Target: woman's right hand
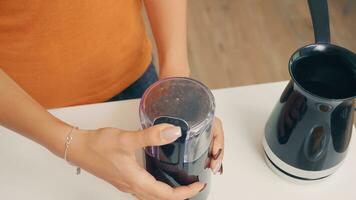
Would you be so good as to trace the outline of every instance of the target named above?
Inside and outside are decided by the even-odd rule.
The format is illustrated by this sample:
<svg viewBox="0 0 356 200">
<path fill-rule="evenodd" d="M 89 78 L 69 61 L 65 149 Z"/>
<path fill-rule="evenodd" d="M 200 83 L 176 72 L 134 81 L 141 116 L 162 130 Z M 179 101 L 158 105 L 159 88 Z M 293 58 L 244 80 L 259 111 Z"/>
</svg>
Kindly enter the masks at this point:
<svg viewBox="0 0 356 200">
<path fill-rule="evenodd" d="M 126 131 L 113 128 L 105 128 L 91 131 L 81 130 L 74 130 L 72 135 L 73 139 L 68 150 L 68 154 L 67 159 L 74 164 L 91 173 L 96 176 L 105 180 L 113 185 L 121 191 L 128 192 L 140 199 L 155 200 L 159 199 L 176 200 L 186 199 L 191 197 L 198 193 L 205 185 L 201 183 L 195 183 L 188 186 L 173 188 L 161 182 L 156 181 L 152 176 L 139 166 L 136 160 L 135 152 L 146 146 L 156 146 L 170 143 L 177 139 L 180 135 L 180 128 L 163 124 L 140 131 Z M 71 127 L 53 116 L 38 103 L 33 99 L 4 72 L 0 69 L 0 91 L 6 91 L 0 97 L 0 125 L 15 131 L 28 138 L 42 145 L 57 155 L 63 157 L 65 140 L 67 132 Z"/>
<path fill-rule="evenodd" d="M 69 161 L 96 176 L 110 183 L 118 189 L 124 192 L 131 193 L 139 199 L 150 200 L 181 200 L 191 198 L 204 189 L 205 184 L 197 182 L 190 185 L 173 188 L 166 184 L 158 181 L 137 163 L 135 152 L 147 146 L 158 146 L 170 143 L 176 140 L 181 134 L 180 128 L 171 125 L 161 124 L 144 130 L 136 131 L 126 131 L 114 128 L 104 128 L 92 131 L 84 130 L 77 130 L 73 131 L 73 141 L 69 148 L 68 159 Z"/>
</svg>

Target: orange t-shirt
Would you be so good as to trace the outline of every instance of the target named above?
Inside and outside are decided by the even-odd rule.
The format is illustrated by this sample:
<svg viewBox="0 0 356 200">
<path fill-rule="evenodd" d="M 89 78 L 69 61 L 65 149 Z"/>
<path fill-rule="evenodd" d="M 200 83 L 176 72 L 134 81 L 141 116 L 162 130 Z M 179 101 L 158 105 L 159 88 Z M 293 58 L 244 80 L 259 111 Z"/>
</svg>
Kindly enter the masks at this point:
<svg viewBox="0 0 356 200">
<path fill-rule="evenodd" d="M 27 92 L 42 105 L 48 108 L 106 101 L 127 87 L 141 76 L 151 61 L 151 45 L 145 31 L 141 10 L 141 0 L 85 0 L 81 1 L 65 0 L 0 0 L 0 67 Z"/>
</svg>

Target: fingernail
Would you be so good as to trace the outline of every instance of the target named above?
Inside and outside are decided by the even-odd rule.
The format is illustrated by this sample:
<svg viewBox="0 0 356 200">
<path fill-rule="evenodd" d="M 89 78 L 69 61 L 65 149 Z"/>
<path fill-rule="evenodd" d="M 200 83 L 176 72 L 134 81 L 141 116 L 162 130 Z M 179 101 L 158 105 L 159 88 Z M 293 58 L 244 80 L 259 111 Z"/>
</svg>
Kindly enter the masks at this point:
<svg viewBox="0 0 356 200">
<path fill-rule="evenodd" d="M 199 192 L 203 191 L 206 187 L 207 186 L 206 182 L 202 188 L 201 188 Z"/>
<path fill-rule="evenodd" d="M 162 130 L 161 133 L 160 132 L 162 138 L 168 141 L 173 141 L 177 139 L 177 138 L 181 136 L 181 128 L 176 126 L 172 126 L 174 127 L 170 127 Z"/>
<path fill-rule="evenodd" d="M 215 155 L 213 155 L 213 159 L 216 160 L 218 159 L 222 152 L 222 151 L 221 147 Z"/>
<path fill-rule="evenodd" d="M 223 173 L 223 163 L 222 163 L 219 171 L 220 175 L 224 174 Z"/>
<path fill-rule="evenodd" d="M 211 159 L 212 158 L 208 157 L 205 164 L 204 169 L 210 168 Z"/>
<path fill-rule="evenodd" d="M 217 164 L 213 171 L 213 174 L 216 175 L 219 171 L 221 167 L 222 163 L 220 161 L 218 165 Z"/>
</svg>

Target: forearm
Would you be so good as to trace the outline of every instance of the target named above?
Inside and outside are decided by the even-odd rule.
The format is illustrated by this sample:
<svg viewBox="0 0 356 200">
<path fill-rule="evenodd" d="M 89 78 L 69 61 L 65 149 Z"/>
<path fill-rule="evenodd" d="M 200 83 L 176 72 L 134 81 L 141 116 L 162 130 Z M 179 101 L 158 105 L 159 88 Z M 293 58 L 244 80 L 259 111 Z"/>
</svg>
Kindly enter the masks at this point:
<svg viewBox="0 0 356 200">
<path fill-rule="evenodd" d="M 157 46 L 160 68 L 161 71 L 170 68 L 169 70 L 179 70 L 182 76 L 189 76 L 189 67 L 187 51 L 187 26 L 186 22 L 187 18 L 187 0 L 145 0 L 146 9 L 150 22 Z"/>
<path fill-rule="evenodd" d="M 0 68 L 0 125 L 15 131 L 22 135 L 31 139 L 47 148 L 58 156 L 62 156 L 64 147 L 65 134 L 70 130 L 70 126 L 59 120 L 46 111 L 42 106 L 33 99 L 20 87 L 3 71 Z"/>
</svg>

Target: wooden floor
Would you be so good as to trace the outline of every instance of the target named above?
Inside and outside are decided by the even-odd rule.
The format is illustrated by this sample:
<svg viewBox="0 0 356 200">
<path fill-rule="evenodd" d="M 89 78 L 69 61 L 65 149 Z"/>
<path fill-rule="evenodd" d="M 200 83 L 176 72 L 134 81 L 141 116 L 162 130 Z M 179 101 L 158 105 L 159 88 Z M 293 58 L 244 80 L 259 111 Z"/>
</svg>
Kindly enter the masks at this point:
<svg viewBox="0 0 356 200">
<path fill-rule="evenodd" d="M 287 80 L 289 76 L 287 63 L 292 53 L 300 47 L 314 42 L 314 38 L 311 20 L 306 0 L 188 0 L 188 41 L 190 65 L 192 73 L 192 77 L 201 81 L 213 89 Z M 356 52 L 356 0 L 328 0 L 329 6 L 332 42 Z M 153 35 L 149 29 L 151 39 Z"/>
<path fill-rule="evenodd" d="M 278 81 L 290 79 L 287 64 L 291 54 L 300 47 L 314 42 L 312 26 L 306 0 L 188 0 L 188 32 L 189 54 L 192 73 L 192 77 L 201 81 L 212 89 Z M 356 52 L 356 0 L 328 0 L 330 13 L 332 42 Z"/>
<path fill-rule="evenodd" d="M 202 81 L 212 88 L 219 88 L 277 81 L 289 79 L 287 64 L 291 54 L 300 47 L 313 42 L 314 37 L 306 0 L 190 0 L 189 5 L 189 53 L 192 72 L 193 77 Z M 337 44 L 356 52 L 356 0 L 351 0 L 353 6 L 348 12 L 343 9 L 349 0 L 329 0 L 329 7 L 331 22 L 332 41 Z"/>
</svg>

